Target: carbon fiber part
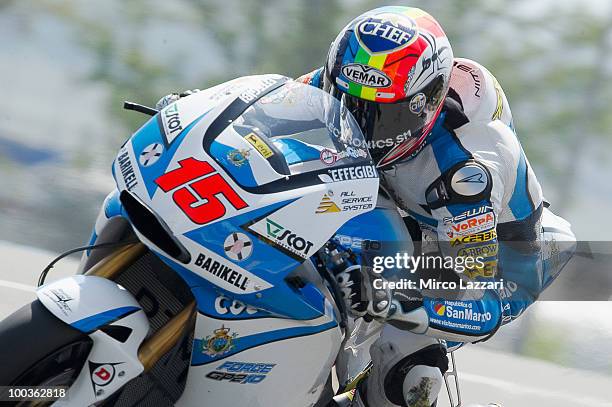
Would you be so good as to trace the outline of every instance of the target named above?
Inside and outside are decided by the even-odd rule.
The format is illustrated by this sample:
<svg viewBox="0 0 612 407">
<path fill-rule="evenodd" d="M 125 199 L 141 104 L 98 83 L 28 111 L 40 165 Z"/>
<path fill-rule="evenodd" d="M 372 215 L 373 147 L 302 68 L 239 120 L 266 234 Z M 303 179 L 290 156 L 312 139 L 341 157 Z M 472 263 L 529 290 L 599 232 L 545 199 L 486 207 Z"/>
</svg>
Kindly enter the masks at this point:
<svg viewBox="0 0 612 407">
<path fill-rule="evenodd" d="M 189 288 L 177 274 L 152 253 L 148 252 L 133 264 L 115 280 L 134 295 L 147 314 L 151 327 L 150 335 L 156 332 L 175 315 L 194 299 Z M 105 401 L 104 406 L 130 407 L 134 406 L 143 407 L 158 407 L 173 406 L 183 392 L 190 364 L 193 339 L 193 326 L 191 325 L 180 341 L 166 354 L 159 361 L 150 371 L 139 376 L 128 383 L 122 390 Z"/>
</svg>

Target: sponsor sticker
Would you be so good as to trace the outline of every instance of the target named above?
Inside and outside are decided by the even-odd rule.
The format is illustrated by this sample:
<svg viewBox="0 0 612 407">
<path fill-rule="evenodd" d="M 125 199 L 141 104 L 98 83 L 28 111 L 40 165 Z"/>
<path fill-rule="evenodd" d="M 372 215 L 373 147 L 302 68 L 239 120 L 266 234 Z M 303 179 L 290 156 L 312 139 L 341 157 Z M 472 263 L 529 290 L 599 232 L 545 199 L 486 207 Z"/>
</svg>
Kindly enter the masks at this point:
<svg viewBox="0 0 612 407">
<path fill-rule="evenodd" d="M 153 143 L 144 148 L 139 157 L 139 162 L 141 166 L 146 167 L 150 166 L 156 163 L 164 151 L 164 146 L 160 143 Z"/>
<path fill-rule="evenodd" d="M 75 299 L 68 294 L 62 289 L 51 289 L 42 293 L 44 295 L 53 301 L 64 315 L 67 315 L 72 312 L 69 303 Z"/>
<path fill-rule="evenodd" d="M 231 265 L 222 263 L 202 253 L 201 253 L 194 259 L 194 265 L 197 266 L 215 276 L 238 288 L 243 291 L 246 291 L 249 283 L 249 278 L 240 272 L 233 269 Z"/>
<path fill-rule="evenodd" d="M 477 265 L 471 268 L 464 269 L 464 274 L 468 276 L 471 280 L 477 277 L 489 278 L 493 278 L 495 276 L 497 269 L 497 261 L 484 262 L 482 267 L 477 266 Z"/>
<path fill-rule="evenodd" d="M 223 315 L 230 314 L 236 316 L 246 313 L 248 315 L 252 315 L 257 313 L 259 311 L 257 309 L 249 306 L 237 300 L 233 300 L 227 297 L 221 295 L 216 297 L 214 305 L 215 309 L 218 314 Z"/>
<path fill-rule="evenodd" d="M 222 325 L 222 327 L 214 330 L 212 335 L 205 337 L 202 341 L 202 347 L 201 352 L 209 356 L 217 356 L 225 354 L 231 351 L 235 346 L 233 342 L 238 335 L 237 333 L 230 333 L 231 329 Z"/>
<path fill-rule="evenodd" d="M 413 65 L 408 74 L 408 78 L 404 85 L 404 95 L 408 95 L 410 86 L 414 77 L 414 74 L 416 70 L 416 65 Z"/>
<path fill-rule="evenodd" d="M 477 310 L 474 310 L 473 304 L 469 302 L 459 301 L 448 301 L 440 302 L 434 301 L 432 303 L 432 307 L 435 313 L 440 316 L 443 316 L 450 319 L 467 322 L 489 322 L 492 318 L 492 314 L 489 312 L 482 313 Z"/>
<path fill-rule="evenodd" d="M 341 70 L 342 74 L 351 81 L 358 84 L 373 88 L 384 88 L 389 87 L 392 83 L 391 79 L 383 72 L 373 67 L 357 63 L 351 63 L 342 67 Z"/>
<path fill-rule="evenodd" d="M 381 250 L 382 246 L 381 242 L 374 240 L 365 239 L 360 237 L 340 234 L 336 234 L 333 238 L 335 240 L 341 245 L 345 247 L 350 248 L 354 250 L 361 250 L 361 249 L 377 251 Z"/>
<path fill-rule="evenodd" d="M 481 214 L 487 212 L 491 212 L 495 209 L 492 206 L 486 205 L 482 206 L 468 210 L 456 216 L 452 217 L 444 217 L 442 222 L 447 223 L 460 222 L 464 220 Z"/>
<path fill-rule="evenodd" d="M 356 29 L 356 35 L 359 42 L 370 54 L 394 52 L 411 44 L 418 38 L 418 34 L 416 22 L 408 16 L 391 13 L 382 13 L 369 17 L 358 23 Z"/>
<path fill-rule="evenodd" d="M 467 219 L 461 222 L 448 224 L 447 230 L 447 234 L 450 238 L 457 236 L 463 236 L 493 229 L 495 226 L 495 214 L 492 212 L 486 212 L 486 213 Z"/>
<path fill-rule="evenodd" d="M 442 316 L 444 315 L 446 311 L 446 307 L 444 304 L 440 303 L 434 303 L 433 307 L 434 311 L 437 315 Z"/>
<path fill-rule="evenodd" d="M 328 171 L 332 181 L 335 182 L 349 180 L 361 179 L 368 178 L 379 178 L 375 167 L 371 165 L 365 165 L 363 166 L 357 166 L 345 168 L 330 169 Z"/>
<path fill-rule="evenodd" d="M 367 152 L 363 149 L 350 146 L 343 151 L 337 152 L 327 149 L 321 150 L 320 155 L 320 161 L 327 165 L 332 165 L 338 161 L 347 158 L 351 158 L 355 159 L 360 158 L 367 158 L 368 156 Z"/>
<path fill-rule="evenodd" d="M 490 257 L 495 257 L 498 253 L 498 243 L 492 243 L 490 244 L 480 244 L 468 247 L 463 248 L 458 251 L 457 255 L 461 257 L 470 257 L 474 258 L 479 257 L 485 258 Z"/>
<path fill-rule="evenodd" d="M 183 129 L 178 108 L 178 104 L 175 102 L 166 107 L 163 111 L 161 115 L 164 132 L 166 138 L 169 145 L 180 133 Z"/>
<path fill-rule="evenodd" d="M 495 239 L 497 236 L 495 229 L 490 231 L 484 232 L 455 238 L 451 239 L 451 246 L 453 247 L 464 244 L 475 243 L 489 241 Z"/>
<path fill-rule="evenodd" d="M 421 92 L 416 94 L 410 99 L 409 105 L 409 109 L 412 113 L 417 114 L 417 115 L 422 113 L 425 107 L 427 98 L 426 97 L 424 93 Z"/>
<path fill-rule="evenodd" d="M 464 72 L 469 73 L 473 81 L 474 87 L 474 97 L 480 98 L 481 96 L 480 91 L 481 93 L 482 84 L 480 78 L 478 74 L 478 70 L 465 64 L 454 61 L 454 67 Z"/>
<path fill-rule="evenodd" d="M 264 91 L 273 85 L 277 83 L 277 79 L 269 78 L 265 78 L 255 85 L 246 89 L 239 95 L 239 99 L 245 103 L 249 103 L 253 101 L 259 97 Z"/>
<path fill-rule="evenodd" d="M 218 381 L 226 381 L 230 383 L 245 384 L 257 384 L 263 381 L 276 365 L 271 363 L 263 363 L 241 362 L 226 361 L 211 372 L 206 375 L 207 378 Z"/>
<path fill-rule="evenodd" d="M 115 378 L 116 374 L 116 370 L 115 366 L 122 364 L 124 362 L 114 363 L 95 363 L 90 361 L 88 362 L 90 373 L 90 378 L 94 391 L 96 391 L 98 387 L 102 387 L 106 386 L 112 382 Z"/>
<path fill-rule="evenodd" d="M 251 240 L 246 234 L 239 232 L 235 232 L 229 235 L 228 235 L 224 242 L 224 251 L 227 257 L 233 260 L 237 261 L 241 261 L 247 259 L 251 254 L 253 249 L 253 245 Z"/>
<path fill-rule="evenodd" d="M 128 191 L 132 191 L 138 184 L 137 178 L 135 174 L 132 162 L 128 150 L 124 148 L 120 152 L 117 158 L 117 161 L 119 165 L 119 169 L 121 173 L 125 186 Z"/>
<path fill-rule="evenodd" d="M 99 386 L 104 386 L 111 382 L 114 376 L 115 371 L 113 365 L 108 364 L 97 367 L 92 373 L 92 379 L 93 383 Z"/>
<path fill-rule="evenodd" d="M 337 204 L 332 198 L 334 194 L 333 191 L 328 191 L 323 197 L 315 213 L 317 214 L 338 212 L 345 211 L 356 211 L 369 209 L 373 207 L 373 195 L 358 196 L 354 191 L 342 191 Z"/>
<path fill-rule="evenodd" d="M 275 154 L 270 147 L 255 133 L 250 133 L 245 136 L 245 140 L 251 144 L 256 150 L 260 154 L 265 158 L 269 158 Z"/>
<path fill-rule="evenodd" d="M 329 196 L 334 194 L 330 191 L 324 195 L 315 212 L 316 214 L 327 213 L 334 213 L 341 212 L 341 209 L 337 205 Z"/>
<path fill-rule="evenodd" d="M 464 196 L 473 196 L 482 193 L 487 187 L 489 183 L 488 175 L 485 170 L 480 164 L 470 163 L 456 170 L 451 179 L 451 188 L 458 194 Z"/>
<path fill-rule="evenodd" d="M 247 163 L 250 155 L 250 150 L 244 149 L 237 149 L 228 151 L 227 158 L 234 166 L 239 167 Z"/>
<path fill-rule="evenodd" d="M 518 284 L 515 282 L 511 280 L 506 280 L 503 289 L 498 291 L 499 294 L 502 299 L 506 299 L 511 298 L 514 293 L 518 290 Z"/>
<path fill-rule="evenodd" d="M 323 149 L 320 153 L 320 161 L 325 164 L 328 165 L 332 165 L 336 162 L 337 158 L 337 154 L 331 150 L 327 149 Z"/>
<path fill-rule="evenodd" d="M 352 211 L 369 209 L 373 207 L 373 195 L 365 195 L 359 196 L 353 191 L 344 191 L 340 193 L 340 205 L 343 211 Z"/>
<path fill-rule="evenodd" d="M 300 236 L 276 222 L 266 217 L 266 236 L 277 244 L 294 253 L 303 258 L 308 258 L 313 244 L 312 242 Z"/>
</svg>

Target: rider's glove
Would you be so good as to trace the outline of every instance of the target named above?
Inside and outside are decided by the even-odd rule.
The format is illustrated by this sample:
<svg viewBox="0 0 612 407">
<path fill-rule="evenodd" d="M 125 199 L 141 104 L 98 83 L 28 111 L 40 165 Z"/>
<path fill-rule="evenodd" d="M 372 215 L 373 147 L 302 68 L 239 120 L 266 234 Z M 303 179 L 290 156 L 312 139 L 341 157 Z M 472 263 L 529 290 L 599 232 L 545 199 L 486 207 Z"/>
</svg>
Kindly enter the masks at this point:
<svg viewBox="0 0 612 407">
<path fill-rule="evenodd" d="M 157 102 L 155 107 L 157 110 L 161 110 L 167 106 L 175 102 L 181 98 L 196 93 L 200 91 L 200 89 L 195 89 L 193 90 L 188 90 L 181 93 L 172 93 L 164 96 Z"/>
<path fill-rule="evenodd" d="M 380 275 L 373 273 L 369 267 L 363 267 L 359 265 L 353 265 L 335 274 L 335 277 L 343 296 L 347 308 L 350 314 L 355 317 L 363 317 L 367 320 L 376 319 L 385 319 L 389 312 L 391 305 L 391 294 L 389 289 Z"/>
</svg>

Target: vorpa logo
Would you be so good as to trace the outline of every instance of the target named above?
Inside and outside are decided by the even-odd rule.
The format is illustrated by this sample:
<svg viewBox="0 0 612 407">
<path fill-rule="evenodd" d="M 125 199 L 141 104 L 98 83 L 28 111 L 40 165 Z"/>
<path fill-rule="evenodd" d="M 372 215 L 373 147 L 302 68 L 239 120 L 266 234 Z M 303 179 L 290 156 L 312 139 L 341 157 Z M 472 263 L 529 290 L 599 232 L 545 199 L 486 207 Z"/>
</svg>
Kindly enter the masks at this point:
<svg viewBox="0 0 612 407">
<path fill-rule="evenodd" d="M 266 235 L 278 244 L 303 258 L 308 258 L 309 252 L 313 245 L 311 241 L 299 236 L 288 229 L 266 217 Z"/>
<path fill-rule="evenodd" d="M 368 87 L 377 88 L 385 88 L 391 85 L 391 79 L 383 72 L 375 68 L 369 66 L 356 63 L 351 63 L 353 64 L 344 65 L 341 71 L 343 75 L 351 81 Z"/>
</svg>

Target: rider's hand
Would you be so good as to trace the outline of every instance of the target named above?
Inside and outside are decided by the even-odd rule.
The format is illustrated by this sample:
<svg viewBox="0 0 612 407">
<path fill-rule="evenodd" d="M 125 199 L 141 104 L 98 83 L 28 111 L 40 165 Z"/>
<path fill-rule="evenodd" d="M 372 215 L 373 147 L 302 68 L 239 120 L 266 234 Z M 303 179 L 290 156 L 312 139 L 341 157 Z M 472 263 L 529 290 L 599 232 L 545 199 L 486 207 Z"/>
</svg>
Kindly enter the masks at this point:
<svg viewBox="0 0 612 407">
<path fill-rule="evenodd" d="M 195 89 L 193 90 L 188 90 L 181 93 L 173 93 L 166 95 L 159 100 L 156 104 L 155 109 L 160 110 L 182 98 L 198 92 L 201 90 L 199 89 Z"/>
<path fill-rule="evenodd" d="M 374 288 L 374 280 L 379 279 L 383 280 L 381 276 L 370 271 L 370 268 L 357 265 L 353 265 L 334 275 L 341 290 L 348 311 L 354 317 L 364 317 L 364 319 L 385 319 L 389 312 L 391 305 L 391 295 L 390 291 L 386 285 L 379 289 Z"/>
<path fill-rule="evenodd" d="M 429 317 L 426 311 L 423 307 L 422 299 L 412 298 L 407 301 L 396 294 L 393 299 L 391 309 L 387 321 L 389 324 L 399 329 L 421 334 L 425 332 L 429 325 Z"/>
</svg>

